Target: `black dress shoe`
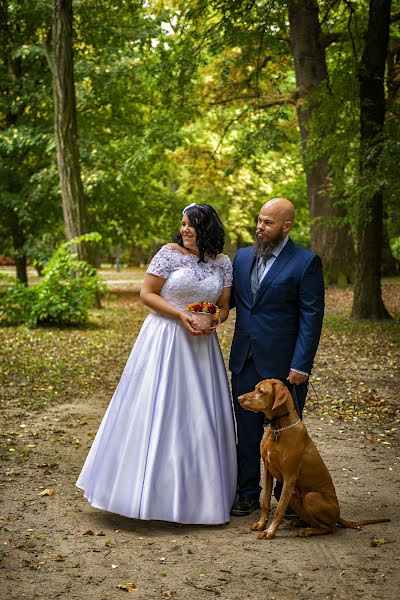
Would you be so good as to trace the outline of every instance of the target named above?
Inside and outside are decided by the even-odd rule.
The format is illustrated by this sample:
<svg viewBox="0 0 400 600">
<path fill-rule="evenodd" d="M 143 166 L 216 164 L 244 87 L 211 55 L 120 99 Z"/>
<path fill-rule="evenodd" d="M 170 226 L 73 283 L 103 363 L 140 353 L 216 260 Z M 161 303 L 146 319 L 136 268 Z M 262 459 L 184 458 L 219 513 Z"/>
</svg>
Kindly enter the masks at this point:
<svg viewBox="0 0 400 600">
<path fill-rule="evenodd" d="M 242 497 L 236 502 L 234 504 L 231 509 L 230 514 L 233 516 L 245 516 L 250 514 L 256 510 L 260 509 L 260 504 L 259 497 Z"/>
</svg>

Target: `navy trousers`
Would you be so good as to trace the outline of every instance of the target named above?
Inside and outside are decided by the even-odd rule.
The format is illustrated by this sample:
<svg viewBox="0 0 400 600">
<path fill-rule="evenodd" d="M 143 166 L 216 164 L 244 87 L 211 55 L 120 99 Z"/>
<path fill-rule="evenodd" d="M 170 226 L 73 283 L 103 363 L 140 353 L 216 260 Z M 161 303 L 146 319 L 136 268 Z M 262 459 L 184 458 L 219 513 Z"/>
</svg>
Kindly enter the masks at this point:
<svg viewBox="0 0 400 600">
<path fill-rule="evenodd" d="M 249 497 L 258 497 L 261 491 L 260 480 L 260 444 L 264 430 L 264 421 L 265 417 L 263 413 L 256 413 L 243 409 L 238 401 L 238 396 L 254 390 L 257 383 L 264 379 L 256 370 L 253 359 L 249 357 L 239 375 L 232 373 L 232 393 L 237 426 L 238 441 L 237 450 L 238 472 L 238 498 Z M 296 387 L 296 394 L 301 417 L 305 402 L 308 386 L 307 382 Z M 279 499 L 282 486 L 282 482 L 277 482 L 274 492 L 275 497 Z M 293 394 L 293 386 L 286 380 L 281 380 Z"/>
</svg>

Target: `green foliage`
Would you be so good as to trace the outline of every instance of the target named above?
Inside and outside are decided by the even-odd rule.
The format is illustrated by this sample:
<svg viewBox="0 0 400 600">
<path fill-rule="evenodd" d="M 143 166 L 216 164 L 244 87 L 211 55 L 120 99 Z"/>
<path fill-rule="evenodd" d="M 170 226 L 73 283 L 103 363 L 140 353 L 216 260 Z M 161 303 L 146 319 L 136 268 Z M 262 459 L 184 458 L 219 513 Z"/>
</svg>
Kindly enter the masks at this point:
<svg viewBox="0 0 400 600">
<path fill-rule="evenodd" d="M 386 75 L 387 94 L 384 138 L 380 144 L 373 144 L 371 148 L 361 149 L 360 141 L 359 71 L 365 40 L 365 33 L 368 17 L 368 2 L 363 0 L 350 6 L 321 1 L 321 13 L 325 12 L 324 33 L 337 35 L 338 40 L 327 47 L 326 52 L 329 80 L 308 101 L 319 106 L 310 125 L 308 148 L 308 164 L 312 163 L 320 157 L 328 155 L 331 174 L 332 197 L 347 210 L 346 225 L 355 231 L 358 223 L 366 223 L 370 218 L 365 200 L 377 192 L 383 192 L 385 206 L 384 210 L 390 238 L 400 234 L 400 180 L 398 167 L 400 156 L 399 98 L 398 93 L 389 93 L 389 88 L 399 89 L 393 80 L 399 76 L 389 70 Z M 388 66 L 390 55 L 395 61 L 397 55 L 391 52 L 398 44 L 400 33 L 398 20 L 394 18 L 390 32 L 391 42 L 388 57 Z M 381 153 L 377 170 L 367 170 L 362 168 L 375 152 Z M 397 13 L 400 6 L 398 0 L 393 3 L 393 14 Z"/>
<path fill-rule="evenodd" d="M 227 0 L 125 2 L 82 0 L 74 2 L 74 60 L 81 172 L 88 205 L 88 229 L 102 234 L 102 255 L 113 255 L 118 244 L 122 257 L 137 256 L 140 262 L 158 244 L 170 240 L 178 227 L 182 207 L 193 201 L 209 202 L 218 210 L 227 229 L 227 252 L 254 239 L 254 220 L 262 203 L 274 196 L 286 196 L 296 204 L 297 214 L 293 238 L 301 244 L 309 244 L 309 226 L 303 158 L 299 142 L 294 67 L 290 51 L 287 4 L 271 0 L 235 2 Z M 33 261 L 45 262 L 64 235 L 54 150 L 51 77 L 42 44 L 51 25 L 51 3 L 9 0 L 7 17 L 0 25 L 0 91 L 4 100 L 0 112 L 0 254 L 16 255 L 23 253 Z M 400 236 L 400 199 L 398 101 L 395 95 L 390 99 L 384 144 L 378 177 L 359 179 L 359 116 L 357 67 L 362 51 L 369 2 L 343 3 L 318 0 L 323 35 L 337 35 L 337 41 L 326 46 L 329 81 L 311 100 L 319 107 L 309 127 L 307 167 L 321 156 L 329 156 L 333 197 L 347 209 L 346 224 L 353 228 L 363 204 L 359 200 L 373 189 L 384 187 L 387 229 L 392 240 Z M 399 38 L 399 22 L 393 22 L 391 29 L 393 50 Z M 393 0 L 393 12 L 399 12 L 399 0 Z"/>
<path fill-rule="evenodd" d="M 0 325 L 16 325 L 29 322 L 34 298 L 35 288 L 30 288 L 18 282 L 7 288 L 9 289 L 0 297 Z"/>
<path fill-rule="evenodd" d="M 400 261 L 400 237 L 396 237 L 391 240 L 391 249 L 394 257 L 399 261 Z"/>
<path fill-rule="evenodd" d="M 33 3 L 26 0 L 17 2 L 2 2 L 0 19 L 0 93 L 2 100 L 0 108 L 0 252 L 14 257 L 28 255 L 33 259 L 37 257 L 37 244 L 43 244 L 43 239 L 50 236 L 62 240 L 65 236 L 58 237 L 57 227 L 62 217 L 61 208 L 57 194 L 57 176 L 53 154 L 54 150 L 51 77 L 42 46 L 42 39 L 51 17 L 51 3 L 40 0 Z M 47 258 L 52 252 L 51 244 L 46 250 Z"/>
<path fill-rule="evenodd" d="M 81 325 L 88 321 L 88 310 L 93 304 L 98 294 L 105 294 L 105 286 L 99 277 L 95 268 L 84 261 L 78 259 L 74 246 L 78 243 L 100 242 L 100 237 L 98 233 L 84 235 L 69 241 L 59 246 L 44 269 L 42 282 L 30 288 L 17 284 L 8 289 L 0 299 L 0 323 L 5 325 L 25 322 L 30 328 L 41 324 L 66 325 Z"/>
</svg>

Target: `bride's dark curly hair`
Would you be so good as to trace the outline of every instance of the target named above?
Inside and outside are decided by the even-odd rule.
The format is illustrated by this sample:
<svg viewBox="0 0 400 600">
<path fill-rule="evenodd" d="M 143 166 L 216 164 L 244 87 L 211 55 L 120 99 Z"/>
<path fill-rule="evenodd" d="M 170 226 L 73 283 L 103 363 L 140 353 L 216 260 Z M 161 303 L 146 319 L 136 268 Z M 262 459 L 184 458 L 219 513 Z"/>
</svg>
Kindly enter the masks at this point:
<svg viewBox="0 0 400 600">
<path fill-rule="evenodd" d="M 209 204 L 196 204 L 186 209 L 184 213 L 188 218 L 190 224 L 196 231 L 197 237 L 196 242 L 199 252 L 199 262 L 205 262 L 205 255 L 215 258 L 223 250 L 225 238 L 225 234 L 223 225 L 216 211 Z M 179 232 L 174 238 L 174 242 L 178 243 L 182 247 L 184 247 L 182 236 Z"/>
</svg>

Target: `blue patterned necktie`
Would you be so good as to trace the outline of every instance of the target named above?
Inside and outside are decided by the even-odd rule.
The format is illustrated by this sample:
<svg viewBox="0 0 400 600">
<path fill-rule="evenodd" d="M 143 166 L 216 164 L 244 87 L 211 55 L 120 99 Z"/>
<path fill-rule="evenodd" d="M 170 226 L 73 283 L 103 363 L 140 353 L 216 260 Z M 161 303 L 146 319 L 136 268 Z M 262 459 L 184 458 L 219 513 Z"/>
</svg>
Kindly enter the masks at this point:
<svg viewBox="0 0 400 600">
<path fill-rule="evenodd" d="M 266 261 L 275 255 L 271 254 L 268 256 L 263 258 L 261 257 L 256 258 L 253 264 L 250 281 L 253 300 L 255 299 L 260 283 L 262 277 L 265 269 Z"/>
<path fill-rule="evenodd" d="M 257 261 L 257 273 L 258 285 L 259 285 L 263 275 L 265 269 L 266 261 L 271 257 L 259 257 Z"/>
</svg>

